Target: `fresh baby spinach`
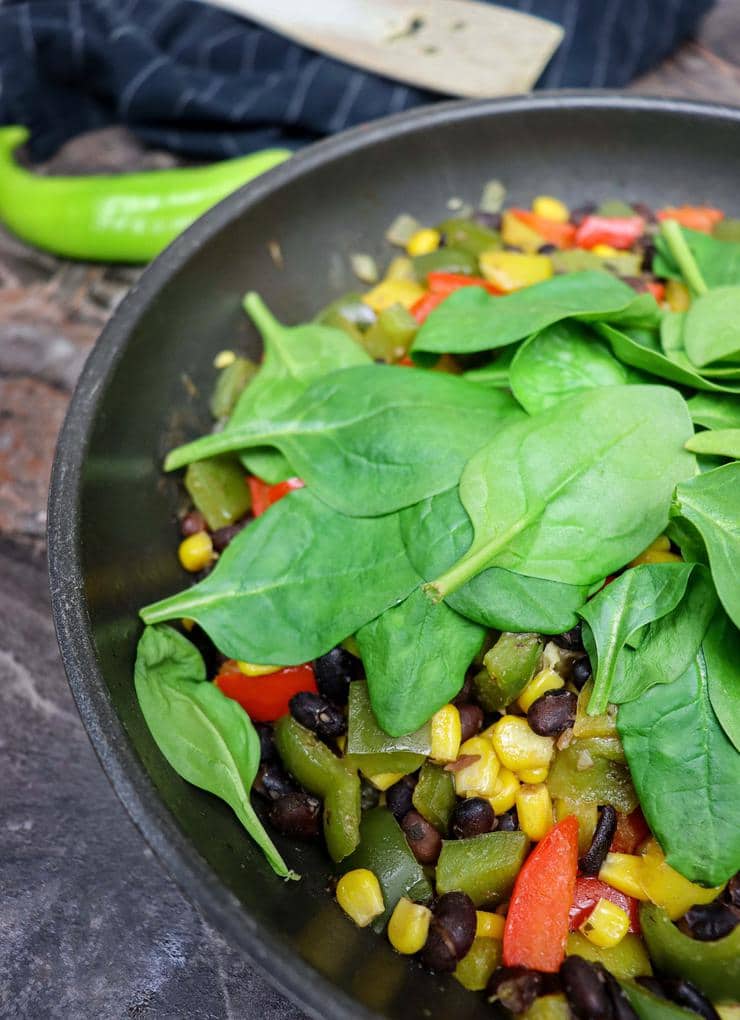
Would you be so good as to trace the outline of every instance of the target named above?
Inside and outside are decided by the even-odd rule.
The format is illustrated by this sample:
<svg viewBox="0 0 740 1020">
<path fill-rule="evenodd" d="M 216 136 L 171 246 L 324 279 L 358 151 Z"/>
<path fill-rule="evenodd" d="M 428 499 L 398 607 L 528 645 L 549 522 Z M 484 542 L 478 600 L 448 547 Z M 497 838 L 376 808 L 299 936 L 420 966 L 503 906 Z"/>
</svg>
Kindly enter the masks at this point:
<svg viewBox="0 0 740 1020">
<path fill-rule="evenodd" d="M 726 429 L 708 430 L 697 433 L 686 442 L 686 449 L 698 454 L 731 458 L 736 460 L 740 460 L 740 428 L 730 428 Z"/>
<path fill-rule="evenodd" d="M 409 562 L 402 542 L 397 514 L 374 518 L 350 518 L 332 511 L 306 488 L 290 493 L 238 534 L 224 551 L 212 572 L 196 585 L 144 608 L 140 613 L 146 624 L 185 617 L 197 620 L 223 654 L 246 661 L 290 665 L 304 663 L 328 651 L 347 636 L 410 593 L 420 580 Z"/>
<path fill-rule="evenodd" d="M 284 878 L 299 878 L 287 866 L 263 827 L 250 802 L 249 793 L 260 763 L 260 739 L 248 715 L 237 702 L 228 698 L 214 685 L 205 681 L 205 667 L 201 656 L 189 641 L 168 626 L 146 627 L 138 644 L 135 668 L 135 688 L 141 711 L 157 746 L 174 770 L 186 781 L 224 800 L 232 809 L 248 833 L 261 849 L 276 874 Z"/>
<path fill-rule="evenodd" d="M 714 289 L 696 298 L 692 303 L 686 314 L 683 332 L 683 344 L 690 360 L 697 366 L 707 366 L 711 363 L 736 356 L 740 351 L 740 286 L 726 286 Z"/>
<path fill-rule="evenodd" d="M 726 285 L 740 284 L 740 243 L 720 240 L 704 233 L 684 228 L 679 228 L 704 283 L 709 287 L 718 287 Z M 662 230 L 655 238 L 656 256 L 653 261 L 653 271 L 657 276 L 682 280 L 683 275 L 675 256 Z"/>
<path fill-rule="evenodd" d="M 740 574 L 740 462 L 732 462 L 682 482 L 677 486 L 674 503 L 674 513 L 687 520 L 699 533 L 705 544 L 716 590 L 725 609 L 736 626 L 740 626 L 740 586 L 737 581 Z"/>
<path fill-rule="evenodd" d="M 289 408 L 267 418 L 204 437 L 170 452 L 164 465 L 167 470 L 229 450 L 239 451 L 268 443 L 283 451 L 294 471 L 318 497 L 343 514 L 358 516 L 387 514 L 456 484 L 464 463 L 502 423 L 523 417 L 523 413 L 509 393 L 484 388 L 451 375 L 403 367 L 372 365 L 345 369 L 317 379 Z"/>
<path fill-rule="evenodd" d="M 464 372 L 462 377 L 467 381 L 493 388 L 509 388 L 509 373 L 511 364 L 518 348 L 518 344 L 514 344 L 506 348 L 502 349 L 494 359 L 488 363 L 479 367 Z"/>
<path fill-rule="evenodd" d="M 709 429 L 740 429 L 740 399 L 729 395 L 702 393 L 697 393 L 687 403 L 693 422 Z"/>
<path fill-rule="evenodd" d="M 460 496 L 474 526 L 474 540 L 466 553 L 428 587 L 431 596 L 447 597 L 484 569 L 495 565 L 526 574 L 572 584 L 592 584 L 631 560 L 666 527 L 674 486 L 695 472 L 695 460 L 682 446 L 693 431 L 684 399 L 675 391 L 664 386 L 611 386 L 585 392 L 525 420 L 505 426 L 467 463 L 460 480 Z"/>
<path fill-rule="evenodd" d="M 709 626 L 702 645 L 707 670 L 709 697 L 717 719 L 736 749 L 740 752 L 740 685 L 737 672 L 740 661 L 740 633 L 726 614 L 721 611 L 714 616 Z"/>
</svg>

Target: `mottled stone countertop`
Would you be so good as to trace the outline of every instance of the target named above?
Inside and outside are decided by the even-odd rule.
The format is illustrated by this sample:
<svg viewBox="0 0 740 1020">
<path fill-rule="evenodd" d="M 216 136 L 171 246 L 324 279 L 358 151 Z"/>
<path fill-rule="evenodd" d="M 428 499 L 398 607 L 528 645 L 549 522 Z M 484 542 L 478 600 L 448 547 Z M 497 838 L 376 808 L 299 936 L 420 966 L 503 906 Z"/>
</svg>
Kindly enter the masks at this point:
<svg viewBox="0 0 740 1020">
<path fill-rule="evenodd" d="M 137 270 L 64 262 L 30 249 L 0 231 L 0 1017 L 77 1020 L 92 1018 L 247 1018 L 292 1020 L 303 1015 L 272 988 L 208 925 L 173 884 L 119 804 L 90 747 L 66 685 L 49 614 L 44 543 L 46 489 L 55 439 L 75 380 L 97 334 L 137 275 Z M 698 40 L 685 45 L 676 56 L 634 86 L 634 91 L 740 103 L 740 1 L 723 0 L 706 20 Z M 72 172 L 103 168 L 138 168 L 172 164 L 167 154 L 144 152 L 123 130 L 111 129 L 76 139 L 55 157 L 53 168 Z"/>
</svg>

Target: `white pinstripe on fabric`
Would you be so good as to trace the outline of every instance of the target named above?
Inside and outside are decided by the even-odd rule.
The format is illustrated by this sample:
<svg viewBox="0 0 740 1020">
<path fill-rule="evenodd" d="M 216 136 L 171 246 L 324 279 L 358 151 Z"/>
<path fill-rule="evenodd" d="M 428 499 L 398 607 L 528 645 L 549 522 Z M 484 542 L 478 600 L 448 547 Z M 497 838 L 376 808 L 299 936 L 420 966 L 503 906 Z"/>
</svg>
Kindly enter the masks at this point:
<svg viewBox="0 0 740 1020">
<path fill-rule="evenodd" d="M 409 95 L 409 90 L 407 86 L 401 85 L 397 85 L 393 90 L 389 104 L 389 113 L 393 113 L 401 111 L 404 107 Z"/>
<path fill-rule="evenodd" d="M 19 16 L 19 25 L 24 47 L 29 57 L 34 57 L 36 53 L 36 46 L 31 15 L 30 4 L 23 4 L 20 9 Z"/>
<path fill-rule="evenodd" d="M 295 88 L 286 108 L 286 120 L 290 123 L 296 123 L 302 110 L 307 95 L 319 69 L 324 62 L 324 57 L 317 56 L 306 64 L 298 76 Z"/>
<path fill-rule="evenodd" d="M 75 55 L 77 66 L 82 69 L 84 62 L 85 36 L 82 17 L 81 3 L 80 0 L 73 0 L 70 9 L 69 16 L 72 33 L 73 48 Z"/>
<path fill-rule="evenodd" d="M 240 63 L 240 73 L 250 73 L 254 71 L 255 67 L 256 55 L 259 44 L 264 36 L 263 29 L 257 28 L 248 33 L 245 39 L 241 62 Z"/>
<path fill-rule="evenodd" d="M 353 105 L 366 80 L 366 75 L 358 71 L 353 74 L 347 87 L 338 104 L 337 108 L 328 125 L 330 131 L 334 132 L 342 130 L 346 124 Z"/>
<path fill-rule="evenodd" d="M 649 5 L 643 2 L 638 4 L 635 19 L 632 25 L 630 40 L 629 55 L 625 62 L 625 77 L 630 80 L 636 72 L 641 56 L 644 33 L 647 26 L 650 13 Z"/>
<path fill-rule="evenodd" d="M 133 77 L 129 82 L 121 95 L 118 108 L 119 115 L 124 116 L 128 111 L 137 92 L 148 78 L 160 67 L 169 62 L 167 55 L 161 54 L 154 58 Z"/>
<path fill-rule="evenodd" d="M 242 35 L 244 30 L 242 25 L 225 29 L 210 39 L 206 39 L 199 48 L 196 63 L 202 70 L 206 70 L 210 69 L 210 61 L 215 48 L 230 38 L 234 38 Z"/>
<path fill-rule="evenodd" d="M 574 36 L 575 28 L 580 10 L 580 0 L 566 0 L 562 18 L 559 19 L 565 33 L 562 42 L 548 71 L 545 84 L 549 87 L 556 88 L 561 85 L 565 67 L 571 49 Z"/>
<path fill-rule="evenodd" d="M 606 80 L 609 64 L 611 35 L 623 0 L 607 0 L 602 17 L 598 36 L 596 42 L 596 58 L 593 69 L 590 83 L 591 87 L 602 87 Z"/>
<path fill-rule="evenodd" d="M 273 72 L 266 77 L 263 84 L 259 87 L 254 89 L 245 97 L 244 101 L 233 108 L 231 112 L 233 117 L 237 120 L 244 116 L 257 101 L 262 98 L 265 92 L 273 88 L 280 80 L 283 75 L 279 72 Z"/>
</svg>

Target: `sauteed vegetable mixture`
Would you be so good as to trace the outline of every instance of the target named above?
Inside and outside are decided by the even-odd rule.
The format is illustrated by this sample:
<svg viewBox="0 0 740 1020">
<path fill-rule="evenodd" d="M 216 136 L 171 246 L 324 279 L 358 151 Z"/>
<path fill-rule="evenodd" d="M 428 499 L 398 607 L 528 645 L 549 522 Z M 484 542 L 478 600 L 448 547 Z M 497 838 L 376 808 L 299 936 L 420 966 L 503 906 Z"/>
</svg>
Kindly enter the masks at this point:
<svg viewBox="0 0 740 1020">
<path fill-rule="evenodd" d="M 142 712 L 159 748 L 181 777 L 228 802 L 279 877 L 290 878 L 290 839 L 323 839 L 333 865 L 337 910 L 385 935 L 394 948 L 529 1020 L 733 1018 L 740 1016 L 740 354 L 740 223 L 709 207 L 649 208 L 614 201 L 573 211 L 550 195 L 500 212 L 503 189 L 491 182 L 483 211 L 465 210 L 431 228 L 402 215 L 390 228 L 388 239 L 402 249 L 379 280 L 375 260 L 360 254 L 352 262 L 369 287 L 336 300 L 305 325 L 284 327 L 254 292 L 243 303 L 265 342 L 262 364 L 222 351 L 212 403 L 214 431 L 168 453 L 166 470 L 182 469 L 192 508 L 181 521 L 180 563 L 198 582 L 145 608 L 134 681 Z"/>
</svg>

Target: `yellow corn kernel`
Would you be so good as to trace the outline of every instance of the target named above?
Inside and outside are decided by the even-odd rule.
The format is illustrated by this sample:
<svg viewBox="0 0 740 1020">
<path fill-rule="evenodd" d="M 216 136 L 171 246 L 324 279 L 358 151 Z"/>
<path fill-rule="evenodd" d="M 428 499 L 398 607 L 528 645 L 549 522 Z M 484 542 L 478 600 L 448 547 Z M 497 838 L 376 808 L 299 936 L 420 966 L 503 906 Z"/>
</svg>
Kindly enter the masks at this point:
<svg viewBox="0 0 740 1020">
<path fill-rule="evenodd" d="M 666 283 L 665 300 L 671 311 L 687 311 L 691 303 L 691 297 L 688 289 L 685 284 L 677 280 L 668 280 Z"/>
<path fill-rule="evenodd" d="M 723 887 L 706 888 L 691 882 L 667 864 L 663 853 L 657 842 L 653 839 L 647 843 L 641 856 L 642 866 L 640 878 L 642 886 L 648 898 L 657 905 L 663 908 L 672 920 L 677 920 L 693 905 L 710 903 L 719 895 Z"/>
<path fill-rule="evenodd" d="M 457 707 L 451 704 L 447 704 L 437 711 L 431 719 L 430 728 L 430 734 L 431 758 L 438 762 L 452 762 L 457 759 L 460 747 L 462 733 L 460 715 Z"/>
<path fill-rule="evenodd" d="M 519 697 L 518 702 L 519 707 L 526 713 L 536 700 L 548 691 L 563 688 L 565 681 L 553 668 L 545 668 L 536 674 L 527 685 Z"/>
<path fill-rule="evenodd" d="M 554 752 L 554 738 L 537 735 L 530 727 L 524 718 L 506 714 L 497 721 L 492 728 L 492 743 L 501 764 L 515 773 L 525 770 L 540 768 L 549 766 Z"/>
<path fill-rule="evenodd" d="M 629 929 L 630 919 L 626 911 L 616 904 L 604 898 L 600 898 L 591 914 L 580 926 L 581 933 L 591 942 L 595 945 L 602 948 L 610 948 L 616 946 L 622 939 Z"/>
<path fill-rule="evenodd" d="M 521 770 L 516 774 L 521 783 L 530 784 L 536 784 L 545 782 L 549 773 L 549 767 L 546 766 L 538 768 Z"/>
<path fill-rule="evenodd" d="M 383 912 L 385 908 L 382 892 L 378 879 L 373 872 L 367 869 L 360 868 L 349 871 L 339 879 L 336 889 L 337 902 L 347 915 L 360 927 L 365 927 Z"/>
<path fill-rule="evenodd" d="M 439 231 L 433 228 L 423 228 L 418 230 L 411 236 L 406 245 L 407 254 L 412 257 L 428 254 L 437 250 L 441 240 L 441 235 Z"/>
<path fill-rule="evenodd" d="M 279 671 L 285 667 L 277 665 L 251 663 L 243 660 L 237 660 L 236 664 L 240 672 L 248 676 L 254 677 L 272 674 Z"/>
<path fill-rule="evenodd" d="M 546 255 L 528 254 L 495 250 L 482 253 L 479 257 L 479 263 L 482 275 L 501 291 L 508 293 L 548 279 L 553 275 L 552 261 Z"/>
<path fill-rule="evenodd" d="M 644 901 L 649 899 L 641 881 L 643 862 L 641 856 L 609 852 L 606 857 L 599 872 L 600 879 L 625 894 Z"/>
<path fill-rule="evenodd" d="M 482 911 L 478 910 L 476 913 L 476 937 L 503 939 L 505 920 L 504 916 L 487 911 Z"/>
<path fill-rule="evenodd" d="M 516 797 L 516 805 L 520 828 L 531 840 L 536 842 L 542 839 L 553 826 L 553 816 L 552 803 L 548 789 L 543 783 L 533 785 L 521 785 Z"/>
<path fill-rule="evenodd" d="M 632 567 L 646 563 L 677 562 L 682 562 L 682 558 L 670 551 L 670 541 L 666 535 L 660 535 L 636 557 L 628 565 Z"/>
<path fill-rule="evenodd" d="M 383 280 L 362 296 L 362 301 L 378 313 L 388 308 L 394 304 L 399 304 L 408 309 L 425 294 L 425 289 L 415 281 L 401 278 Z"/>
<path fill-rule="evenodd" d="M 716 1009 L 720 1017 L 720 1020 L 740 1020 L 740 1005 L 727 1003 L 725 1004 L 717 1004 Z"/>
<path fill-rule="evenodd" d="M 214 367 L 218 369 L 222 369 L 233 363 L 236 359 L 236 353 L 232 350 L 221 350 L 215 357 L 213 363 Z"/>
<path fill-rule="evenodd" d="M 196 621 L 191 618 L 181 618 L 181 625 L 186 632 L 192 631 Z"/>
<path fill-rule="evenodd" d="M 457 795 L 463 797 L 479 797 L 488 798 L 494 795 L 500 765 L 489 740 L 479 736 L 471 738 L 461 745 L 459 757 L 470 755 L 476 756 L 477 760 L 453 773 L 455 788 Z"/>
<path fill-rule="evenodd" d="M 501 226 L 501 235 L 503 243 L 521 249 L 524 253 L 534 254 L 545 243 L 545 239 L 536 231 L 521 220 L 511 212 L 503 212 Z"/>
<path fill-rule="evenodd" d="M 591 250 L 593 254 L 605 258 L 607 258 L 619 255 L 619 250 L 611 245 L 602 243 L 593 246 Z"/>
<path fill-rule="evenodd" d="M 370 774 L 363 772 L 363 774 L 368 781 L 380 791 L 384 791 L 388 789 L 398 781 L 404 777 L 404 773 L 393 773 L 393 772 Z"/>
<path fill-rule="evenodd" d="M 388 924 L 387 932 L 390 943 L 397 952 L 406 955 L 412 955 L 420 951 L 425 946 L 432 914 L 431 910 L 423 905 L 414 903 L 406 897 L 402 897 L 398 902 L 392 914 Z"/>
<path fill-rule="evenodd" d="M 411 259 L 405 256 L 397 256 L 392 259 L 386 270 L 384 280 L 393 280 L 402 279 L 416 281 L 413 266 Z"/>
<path fill-rule="evenodd" d="M 520 782 L 516 775 L 507 768 L 501 768 L 498 775 L 493 796 L 489 797 L 489 802 L 497 815 L 508 811 L 516 804 L 516 796 L 520 786 Z"/>
<path fill-rule="evenodd" d="M 183 568 L 190 572 L 198 572 L 210 564 L 214 556 L 213 546 L 210 534 L 205 531 L 200 531 L 185 538 L 178 547 L 178 558 Z"/>
<path fill-rule="evenodd" d="M 546 219 L 561 223 L 567 222 L 570 216 L 570 212 L 567 206 L 560 200 L 551 196 L 537 196 L 532 203 L 532 212 Z"/>
</svg>

